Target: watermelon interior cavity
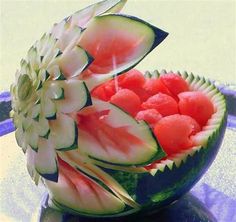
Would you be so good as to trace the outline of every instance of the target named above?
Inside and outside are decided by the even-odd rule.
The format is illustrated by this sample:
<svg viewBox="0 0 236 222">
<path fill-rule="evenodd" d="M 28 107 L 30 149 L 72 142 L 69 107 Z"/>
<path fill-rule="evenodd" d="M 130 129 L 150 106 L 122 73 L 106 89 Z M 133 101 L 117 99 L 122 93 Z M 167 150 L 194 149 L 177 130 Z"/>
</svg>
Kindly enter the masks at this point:
<svg viewBox="0 0 236 222">
<path fill-rule="evenodd" d="M 184 150 L 200 144 L 195 144 L 191 137 L 200 131 L 215 112 L 211 100 L 203 92 L 193 91 L 189 88 L 187 81 L 183 79 L 180 75 L 173 73 L 168 73 L 159 77 L 154 79 L 146 78 L 137 70 L 133 69 L 94 89 L 92 95 L 97 98 L 114 104 L 135 118 L 139 121 L 143 120 L 148 122 L 161 146 L 168 155 L 172 155 Z M 136 93 L 137 88 L 143 91 L 146 96 L 146 99 Z M 118 136 L 115 132 L 114 135 Z"/>
</svg>

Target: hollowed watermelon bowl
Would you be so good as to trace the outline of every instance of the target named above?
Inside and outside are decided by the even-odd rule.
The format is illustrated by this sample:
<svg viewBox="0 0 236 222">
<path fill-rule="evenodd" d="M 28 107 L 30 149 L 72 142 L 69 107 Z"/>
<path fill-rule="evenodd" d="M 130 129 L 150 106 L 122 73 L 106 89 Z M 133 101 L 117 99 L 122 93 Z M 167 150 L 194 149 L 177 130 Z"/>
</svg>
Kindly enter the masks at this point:
<svg viewBox="0 0 236 222">
<path fill-rule="evenodd" d="M 108 0 L 97 3 L 77 12 L 58 23 L 30 48 L 26 59 L 21 60 L 21 67 L 16 74 L 16 83 L 11 85 L 12 105 L 12 116 L 16 129 L 16 141 L 26 155 L 28 172 L 37 185 L 41 181 L 48 189 L 50 198 L 49 206 L 58 210 L 93 217 L 117 217 L 160 209 L 176 200 L 191 189 L 208 168 L 214 159 L 221 144 L 226 126 L 226 106 L 224 97 L 210 81 L 196 75 L 176 72 L 156 71 L 143 73 L 132 68 L 167 37 L 168 33 L 138 18 L 128 15 L 118 14 L 126 1 L 120 0 Z"/>
<path fill-rule="evenodd" d="M 179 151 L 173 154 L 170 154 L 165 157 L 144 166 L 124 166 L 105 162 L 94 159 L 91 161 L 96 165 L 96 169 L 91 165 L 89 171 L 81 171 L 87 175 L 91 173 L 90 169 L 96 171 L 92 178 L 100 184 L 101 181 L 108 186 L 111 185 L 114 193 L 118 191 L 123 193 L 123 189 L 119 190 L 121 187 L 117 187 L 113 180 L 114 179 L 126 190 L 132 199 L 126 199 L 128 196 L 120 196 L 125 201 L 127 205 L 124 211 L 120 213 L 109 215 L 101 215 L 95 214 L 94 217 L 118 217 L 136 213 L 146 213 L 159 210 L 176 200 L 190 190 L 206 171 L 211 164 L 215 157 L 221 144 L 226 126 L 226 118 L 225 103 L 222 94 L 208 81 L 203 78 L 195 77 L 191 74 L 184 73 L 182 76 L 189 85 L 191 90 L 198 91 L 203 91 L 209 95 L 212 93 L 211 100 L 214 103 L 217 110 L 208 121 L 208 124 L 202 127 L 202 130 L 193 136 L 192 138 L 203 145 L 197 145 Z M 61 155 L 62 159 L 81 172 L 80 166 L 76 164 L 76 154 L 71 151 L 66 154 Z M 77 212 L 61 204 L 54 200 L 50 203 L 55 208 L 72 213 L 78 213 L 84 215 L 91 216 L 83 212 Z M 156 71 L 151 74 L 147 71 L 146 75 L 146 79 L 159 79 L 159 73 Z M 54 183 L 47 181 L 46 183 L 51 190 L 51 194 L 56 196 Z M 171 140 L 171 135 L 167 136 Z M 164 71 L 162 75 L 166 75 Z M 177 116 L 175 114 L 169 116 Z M 60 192 L 61 188 L 57 191 Z"/>
</svg>

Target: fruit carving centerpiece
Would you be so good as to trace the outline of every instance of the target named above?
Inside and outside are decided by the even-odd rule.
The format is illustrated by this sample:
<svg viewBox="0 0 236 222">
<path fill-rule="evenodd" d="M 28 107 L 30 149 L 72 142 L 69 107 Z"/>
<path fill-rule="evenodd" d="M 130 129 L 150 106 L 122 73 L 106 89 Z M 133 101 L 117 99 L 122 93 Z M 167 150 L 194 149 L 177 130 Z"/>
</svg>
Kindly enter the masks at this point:
<svg viewBox="0 0 236 222">
<path fill-rule="evenodd" d="M 138 18 L 118 13 L 126 1 L 122 0 L 106 0 L 90 6 L 73 14 L 55 25 L 30 48 L 26 59 L 22 59 L 20 68 L 16 73 L 16 82 L 11 86 L 12 104 L 12 116 L 16 129 L 17 142 L 27 156 L 27 169 L 35 183 L 42 181 L 48 189 L 50 197 L 49 205 L 57 209 L 90 216 L 119 216 L 161 207 L 171 203 L 189 190 L 203 174 L 213 160 L 221 143 L 224 134 L 226 113 L 224 98 L 211 82 L 202 77 L 187 73 L 159 72 L 158 71 L 142 73 L 132 68 L 167 37 L 167 33 Z"/>
</svg>

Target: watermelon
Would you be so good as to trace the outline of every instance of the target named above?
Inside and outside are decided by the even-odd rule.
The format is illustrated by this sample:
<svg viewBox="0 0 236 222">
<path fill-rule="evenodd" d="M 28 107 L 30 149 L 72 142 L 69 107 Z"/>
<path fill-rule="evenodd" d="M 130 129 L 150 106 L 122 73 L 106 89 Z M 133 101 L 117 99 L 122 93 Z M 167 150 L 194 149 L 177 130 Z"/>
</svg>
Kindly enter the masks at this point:
<svg viewBox="0 0 236 222">
<path fill-rule="evenodd" d="M 164 149 L 167 154 L 170 155 L 177 153 L 182 149 L 189 149 L 189 148 L 194 146 L 195 145 L 191 139 L 190 137 L 200 131 L 200 127 L 198 123 L 192 118 L 189 116 L 176 114 L 174 115 L 170 115 L 163 118 L 158 122 L 155 126 L 154 132 L 157 138 L 161 145 Z"/>
<path fill-rule="evenodd" d="M 137 94 L 136 94 L 132 91 L 128 89 L 121 89 L 114 95 L 110 98 L 110 101 L 111 103 L 116 105 L 121 108 L 128 113 L 133 116 L 135 116 L 138 111 L 140 110 L 141 104 L 140 98 L 139 98 Z M 127 100 L 131 102 L 127 103 Z"/>
<path fill-rule="evenodd" d="M 201 92 L 182 92 L 184 93 L 180 93 L 178 96 L 180 99 L 178 106 L 181 114 L 188 115 L 195 119 L 201 126 L 204 126 L 210 118 L 214 112 L 214 107 L 210 100 L 206 95 Z"/>
<path fill-rule="evenodd" d="M 16 129 L 15 133 L 17 142 L 27 157 L 27 170 L 36 184 L 42 181 L 48 189 L 50 197 L 50 206 L 56 209 L 82 215 L 102 217 L 117 217 L 160 208 L 176 200 L 190 189 L 200 178 L 212 162 L 220 146 L 224 134 L 226 119 L 226 107 L 224 98 L 215 86 L 204 78 L 186 73 L 165 72 L 161 74 L 157 71 L 144 73 L 132 68 L 148 55 L 151 51 L 167 37 L 168 33 L 136 17 L 116 13 L 124 6 L 125 0 L 105 0 L 77 12 L 57 23 L 30 48 L 26 58 L 21 60 L 20 68 L 16 73 L 16 81 L 11 85 L 12 105 L 12 116 Z"/>
<path fill-rule="evenodd" d="M 178 75 L 175 75 L 177 74 L 170 72 L 172 73 L 168 73 L 165 75 L 160 76 L 160 79 L 159 79 L 167 88 L 173 96 L 177 97 L 179 93 L 184 92 L 189 90 L 189 88 L 186 81 Z"/>
<path fill-rule="evenodd" d="M 113 79 L 104 83 L 105 84 L 100 84 L 99 86 L 94 88 L 92 91 L 92 96 L 93 96 L 100 99 L 104 101 L 106 101 L 110 100 L 113 95 L 121 89 L 129 89 L 131 90 L 138 95 L 141 101 L 145 101 L 150 96 L 143 87 L 144 83 L 145 83 L 145 79 L 143 75 L 140 71 L 133 69 L 132 69 L 127 72 L 122 74 L 122 75 L 117 76 Z"/>
<path fill-rule="evenodd" d="M 115 96 L 115 94 L 118 90 L 119 89 L 119 85 L 116 85 L 116 84 L 114 80 L 112 80 L 108 82 L 100 85 L 99 86 L 94 88 L 91 93 L 93 96 L 94 97 L 95 97 L 104 101 L 109 101 L 114 94 Z"/>
<path fill-rule="evenodd" d="M 141 105 L 143 109 L 156 109 L 161 115 L 166 116 L 178 113 L 178 105 L 174 98 L 166 94 L 162 93 L 159 93 L 151 97 L 145 102 Z"/>
<path fill-rule="evenodd" d="M 171 92 L 169 90 L 163 83 L 158 77 L 158 79 L 152 78 L 148 79 L 147 79 L 144 86 L 145 92 L 146 90 L 149 95 L 154 95 L 158 93 L 163 93 L 167 95 L 172 96 Z"/>
<path fill-rule="evenodd" d="M 142 110 L 138 112 L 135 118 L 136 119 L 140 121 L 142 120 L 147 122 L 150 125 L 148 126 L 154 127 L 158 121 L 162 118 L 162 115 L 155 109 L 145 109 L 147 110 Z"/>
<path fill-rule="evenodd" d="M 119 85 L 121 88 L 134 89 L 139 88 L 143 86 L 145 82 L 145 78 L 141 72 L 137 70 L 133 69 L 132 69 L 127 72 L 123 74 L 122 75 L 118 80 Z"/>
</svg>

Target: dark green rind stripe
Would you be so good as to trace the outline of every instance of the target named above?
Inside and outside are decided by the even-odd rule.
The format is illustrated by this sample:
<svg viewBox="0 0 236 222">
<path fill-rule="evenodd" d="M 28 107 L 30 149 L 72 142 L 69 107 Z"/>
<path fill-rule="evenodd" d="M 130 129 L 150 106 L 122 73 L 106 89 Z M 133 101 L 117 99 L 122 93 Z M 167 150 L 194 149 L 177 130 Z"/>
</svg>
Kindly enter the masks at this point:
<svg viewBox="0 0 236 222">
<path fill-rule="evenodd" d="M 28 112 L 27 112 L 22 115 L 26 118 L 27 118 L 28 114 Z"/>
<path fill-rule="evenodd" d="M 42 177 L 46 179 L 51 181 L 56 182 L 58 181 L 58 172 L 56 172 L 52 174 L 42 174 L 37 171 Z"/>
<path fill-rule="evenodd" d="M 144 75 L 145 78 L 151 78 L 152 74 L 148 71 L 146 71 Z"/>
<path fill-rule="evenodd" d="M 56 58 L 63 54 L 63 52 L 59 50 L 56 55 L 55 58 Z"/>
<path fill-rule="evenodd" d="M 101 181 L 95 177 L 91 176 L 90 174 L 79 168 L 79 166 L 75 166 L 74 168 L 78 171 L 86 176 L 97 183 L 105 189 L 113 194 L 113 193 L 109 188 L 108 186 L 107 186 Z"/>
<path fill-rule="evenodd" d="M 40 114 L 37 115 L 37 116 L 33 118 L 36 122 L 40 122 L 39 121 Z"/>
<path fill-rule="evenodd" d="M 65 89 L 61 88 L 62 92 L 60 96 L 56 98 L 53 98 L 53 100 L 61 100 L 65 99 L 64 90 Z"/>
<path fill-rule="evenodd" d="M 30 147 L 33 151 L 38 152 L 38 147 L 34 147 L 29 144 Z"/>
<path fill-rule="evenodd" d="M 151 77 L 154 78 L 159 78 L 160 77 L 160 73 L 156 70 L 152 72 Z"/>
<path fill-rule="evenodd" d="M 51 116 L 45 117 L 47 120 L 55 120 L 56 118 L 56 112 Z"/>
<path fill-rule="evenodd" d="M 44 56 L 40 56 L 40 62 L 42 62 L 44 58 Z"/>
<path fill-rule="evenodd" d="M 129 172 L 118 170 L 113 170 L 106 168 L 100 167 L 102 170 L 114 178 L 128 193 L 136 202 L 136 189 L 138 181 L 143 175 L 143 173 Z"/>
<path fill-rule="evenodd" d="M 35 103 L 35 105 L 37 105 L 41 103 L 40 99 L 38 99 Z"/>
<path fill-rule="evenodd" d="M 61 74 L 54 79 L 56 80 L 66 80 L 66 78 L 62 72 L 59 73 Z"/>
<path fill-rule="evenodd" d="M 44 178 L 50 181 L 57 182 L 58 182 L 59 173 L 57 159 L 55 159 L 56 167 L 56 171 L 52 173 L 48 174 L 41 173 L 37 168 L 35 168 L 39 175 L 40 175 Z"/>
<path fill-rule="evenodd" d="M 50 134 L 50 128 L 45 135 L 41 136 L 43 138 L 48 139 L 48 138 Z"/>
<path fill-rule="evenodd" d="M 156 142 L 158 148 L 158 152 L 156 154 L 155 159 L 152 160 L 152 162 L 156 160 L 158 160 L 166 156 L 167 155 L 162 148 L 158 140 L 154 134 L 154 133 L 148 123 L 146 121 L 147 126 L 148 126 L 153 138 Z"/>
<path fill-rule="evenodd" d="M 85 82 L 83 82 L 83 84 L 85 88 L 86 94 L 86 98 L 87 98 L 86 102 L 82 108 L 81 109 L 81 110 L 86 107 L 89 106 L 93 105 L 92 104 L 92 101 L 90 93 L 87 87 Z"/>
<path fill-rule="evenodd" d="M 86 51 L 85 51 L 87 58 L 87 64 L 83 69 L 82 71 L 86 70 L 89 66 L 94 60 L 94 58 Z"/>
<path fill-rule="evenodd" d="M 36 88 L 37 91 L 42 88 L 42 85 L 43 87 L 42 81 L 40 81 Z"/>
</svg>

